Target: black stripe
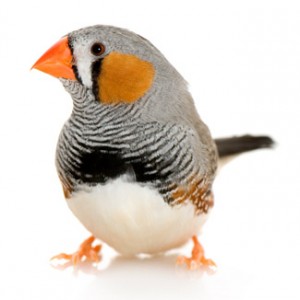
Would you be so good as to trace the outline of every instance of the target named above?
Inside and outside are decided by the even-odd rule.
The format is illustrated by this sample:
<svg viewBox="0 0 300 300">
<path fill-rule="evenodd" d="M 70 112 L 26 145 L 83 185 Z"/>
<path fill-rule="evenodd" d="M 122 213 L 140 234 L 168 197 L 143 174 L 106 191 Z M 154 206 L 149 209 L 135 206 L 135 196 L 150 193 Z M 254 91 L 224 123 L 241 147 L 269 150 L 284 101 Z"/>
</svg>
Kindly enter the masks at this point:
<svg viewBox="0 0 300 300">
<path fill-rule="evenodd" d="M 82 84 L 82 81 L 80 76 L 78 70 L 77 66 L 75 65 L 74 56 L 74 50 L 73 46 L 72 39 L 71 37 L 68 37 L 68 46 L 71 52 L 72 56 L 72 68 L 74 73 L 77 80 Z"/>
<path fill-rule="evenodd" d="M 92 81 L 93 85 L 92 87 L 93 93 L 95 97 L 96 100 L 100 102 L 99 96 L 99 92 L 98 79 L 100 75 L 102 64 L 103 58 L 100 59 L 96 61 L 92 64 Z"/>
</svg>

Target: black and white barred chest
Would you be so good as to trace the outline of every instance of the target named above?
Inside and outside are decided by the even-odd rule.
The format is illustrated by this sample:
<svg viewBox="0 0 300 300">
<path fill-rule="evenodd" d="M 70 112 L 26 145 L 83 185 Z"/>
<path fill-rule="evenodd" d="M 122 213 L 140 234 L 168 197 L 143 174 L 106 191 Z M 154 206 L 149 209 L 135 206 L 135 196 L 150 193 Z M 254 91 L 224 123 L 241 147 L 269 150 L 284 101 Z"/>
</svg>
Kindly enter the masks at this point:
<svg viewBox="0 0 300 300">
<path fill-rule="evenodd" d="M 74 190 L 84 184 L 91 186 L 99 184 L 104 184 L 108 181 L 126 175 L 128 180 L 138 182 L 144 185 L 151 186 L 158 189 L 168 202 L 172 201 L 171 197 L 172 191 L 176 189 L 179 183 L 183 183 L 198 170 L 195 165 L 194 155 L 188 140 L 187 132 L 177 125 L 161 125 L 155 122 L 145 124 L 133 123 L 112 123 L 108 125 L 95 126 L 95 124 L 82 124 L 83 120 L 79 121 L 70 119 L 62 130 L 57 147 L 56 163 L 59 176 Z"/>
<path fill-rule="evenodd" d="M 199 136 L 200 131 L 195 129 L 190 122 L 173 122 L 147 120 L 145 109 L 149 100 L 146 96 L 142 101 L 133 104 L 103 105 L 95 100 L 92 91 L 75 82 L 61 80 L 73 98 L 73 112 L 60 134 L 56 155 L 56 166 L 66 197 L 70 198 L 74 192 L 98 185 L 103 185 L 120 177 L 128 182 L 136 183 L 140 186 L 150 187 L 157 191 L 168 204 L 172 205 L 193 202 L 196 213 L 207 212 L 213 201 L 211 187 L 216 171 L 216 154 L 209 133 L 203 128 L 203 136 Z"/>
</svg>

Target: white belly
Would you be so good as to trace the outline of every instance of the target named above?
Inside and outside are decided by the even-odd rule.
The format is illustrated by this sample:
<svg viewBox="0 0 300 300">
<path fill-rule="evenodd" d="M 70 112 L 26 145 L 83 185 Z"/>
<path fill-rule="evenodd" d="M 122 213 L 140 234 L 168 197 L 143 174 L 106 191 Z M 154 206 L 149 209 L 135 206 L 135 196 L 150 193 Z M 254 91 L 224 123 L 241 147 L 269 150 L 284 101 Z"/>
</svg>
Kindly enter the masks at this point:
<svg viewBox="0 0 300 300">
<path fill-rule="evenodd" d="M 165 203 L 161 195 L 156 191 L 147 187 L 142 187 L 138 183 L 126 182 L 125 178 L 121 177 L 104 185 L 100 185 L 87 189 L 83 187 L 81 191 L 75 192 L 67 202 L 71 210 L 88 230 L 96 237 L 112 247 L 121 254 L 128 255 L 133 255 L 141 253 L 147 253 L 152 254 L 161 252 L 181 246 L 190 239 L 193 235 L 197 235 L 202 225 L 205 221 L 207 215 L 195 215 L 193 204 L 188 204 L 178 207 L 172 207 Z"/>
</svg>

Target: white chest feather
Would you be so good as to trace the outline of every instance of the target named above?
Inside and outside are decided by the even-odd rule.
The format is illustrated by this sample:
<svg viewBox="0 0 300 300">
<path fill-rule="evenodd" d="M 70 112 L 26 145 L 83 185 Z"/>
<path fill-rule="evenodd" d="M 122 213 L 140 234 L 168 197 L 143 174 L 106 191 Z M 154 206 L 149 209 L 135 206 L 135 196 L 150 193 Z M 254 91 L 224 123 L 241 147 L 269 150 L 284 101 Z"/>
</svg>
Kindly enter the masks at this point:
<svg viewBox="0 0 300 300">
<path fill-rule="evenodd" d="M 141 253 L 147 253 L 152 254 L 161 252 L 181 246 L 186 242 L 194 235 L 198 234 L 200 229 L 206 218 L 206 215 L 195 216 L 193 204 L 189 204 L 178 207 L 172 207 L 163 201 L 162 196 L 156 191 L 147 187 L 143 187 L 136 183 L 128 182 L 121 177 L 106 184 L 86 189 L 83 186 L 81 191 L 75 192 L 67 202 L 71 210 L 88 230 L 96 237 L 109 245 L 122 254 L 127 255 L 133 255 Z"/>
</svg>

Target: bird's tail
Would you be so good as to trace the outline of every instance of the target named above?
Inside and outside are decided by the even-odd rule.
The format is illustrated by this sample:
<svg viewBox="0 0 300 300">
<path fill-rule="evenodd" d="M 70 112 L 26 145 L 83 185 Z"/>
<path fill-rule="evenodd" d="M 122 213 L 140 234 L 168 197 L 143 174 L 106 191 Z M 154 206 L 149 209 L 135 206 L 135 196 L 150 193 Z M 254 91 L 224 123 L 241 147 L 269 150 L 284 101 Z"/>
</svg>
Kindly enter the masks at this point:
<svg viewBox="0 0 300 300">
<path fill-rule="evenodd" d="M 274 141 L 270 137 L 266 136 L 257 136 L 246 135 L 242 136 L 226 138 L 215 139 L 215 143 L 216 143 L 220 159 L 236 155 L 245 152 L 263 148 L 270 148 L 274 145 Z"/>
</svg>

